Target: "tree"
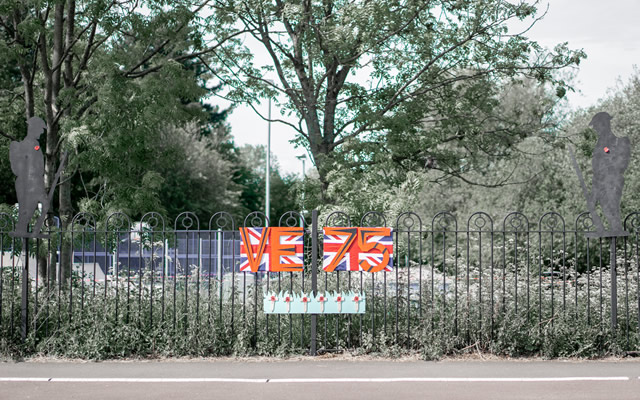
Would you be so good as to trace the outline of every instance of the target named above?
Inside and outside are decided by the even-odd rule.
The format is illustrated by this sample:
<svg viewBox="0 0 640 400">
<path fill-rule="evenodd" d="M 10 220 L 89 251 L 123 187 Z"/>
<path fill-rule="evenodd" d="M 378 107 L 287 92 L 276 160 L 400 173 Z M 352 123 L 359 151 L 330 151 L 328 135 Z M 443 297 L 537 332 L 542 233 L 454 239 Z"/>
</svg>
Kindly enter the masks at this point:
<svg viewBox="0 0 640 400">
<path fill-rule="evenodd" d="M 596 113 L 604 111 L 609 113 L 613 117 L 611 124 L 613 133 L 619 137 L 628 137 L 631 143 L 631 161 L 624 175 L 625 179 L 621 202 L 621 210 L 623 218 L 627 215 L 640 210 L 640 203 L 636 194 L 640 188 L 640 163 L 634 161 L 640 157 L 637 144 L 640 140 L 640 76 L 640 71 L 637 67 L 627 82 L 620 82 L 605 95 L 602 100 L 587 108 L 576 112 L 562 131 L 562 136 L 574 144 L 576 148 L 576 158 L 581 167 L 587 187 L 591 189 L 592 171 L 591 162 L 595 145 L 598 138 L 597 133 L 588 125 Z M 568 155 L 556 163 L 558 170 L 564 172 L 567 176 L 566 202 L 562 205 L 565 209 L 578 211 L 582 210 L 586 211 L 586 202 Z"/>
<path fill-rule="evenodd" d="M 54 205 L 60 215 L 63 229 L 67 228 L 73 214 L 72 185 L 86 140 L 92 136 L 100 140 L 108 138 L 109 149 L 114 151 L 108 167 L 115 172 L 121 165 L 112 165 L 121 156 L 141 166 L 148 154 L 141 154 L 150 142 L 136 138 L 139 133 L 150 134 L 150 128 L 141 125 L 150 121 L 178 124 L 204 116 L 202 106 L 187 107 L 207 92 L 198 87 L 194 72 L 184 63 L 207 64 L 214 51 L 224 45 L 232 45 L 238 30 L 217 28 L 212 40 L 207 39 L 212 26 L 219 27 L 211 18 L 200 15 L 210 6 L 210 1 L 179 0 L 171 2 L 170 8 L 164 0 L 92 0 L 84 2 L 73 0 L 13 0 L 3 2 L 0 8 L 0 58 L 7 60 L 19 72 L 20 80 L 4 78 L 2 92 L 18 98 L 10 108 L 1 109 L 0 114 L 10 113 L 15 116 L 16 103 L 21 105 L 24 120 L 36 115 L 44 116 L 48 128 L 43 143 L 45 149 L 45 186 L 50 188 L 64 152 L 69 151 L 68 165 L 60 183 L 58 203 Z M 17 129 L 17 123 L 1 119 L 0 134 L 14 140 L 14 132 L 26 132 L 24 123 Z M 152 187 L 155 183 L 151 176 L 139 181 L 137 194 L 145 194 L 144 189 Z M 62 246 L 61 260 L 70 261 L 69 246 Z M 166 102 L 169 91 L 173 96 L 173 101 Z"/>
<path fill-rule="evenodd" d="M 329 185 L 328 176 L 338 163 L 356 167 L 375 163 L 367 153 L 380 148 L 393 133 L 400 140 L 415 133 L 425 119 L 444 118 L 464 104 L 460 98 L 489 109 L 493 104 L 494 86 L 514 77 L 529 77 L 541 82 L 550 81 L 562 92 L 567 84 L 553 75 L 554 71 L 579 63 L 584 53 L 567 50 L 566 44 L 559 45 L 551 52 L 546 52 L 522 33 L 508 34 L 507 23 L 532 18 L 537 21 L 537 2 L 520 1 L 513 3 L 500 0 L 473 0 L 393 1 L 371 0 L 353 1 L 331 0 L 318 1 L 302 0 L 287 2 L 280 0 L 222 0 L 218 12 L 240 21 L 248 32 L 266 51 L 270 58 L 268 66 L 254 66 L 250 53 L 231 58 L 225 64 L 227 72 L 218 74 L 225 83 L 236 88 L 228 95 L 231 99 L 253 104 L 263 97 L 284 94 L 287 102 L 279 107 L 298 118 L 298 124 L 275 118 L 298 131 L 298 143 L 309 148 L 325 193 Z M 433 145 L 467 136 L 454 133 L 453 137 L 431 137 Z M 482 124 L 483 120 L 471 119 L 459 127 L 468 130 Z M 273 84 L 264 77 L 273 70 L 279 81 Z M 363 153 L 354 157 L 353 150 Z M 452 123 L 450 129 L 457 132 Z"/>
<path fill-rule="evenodd" d="M 0 108 L 3 112 L 0 113 L 0 125 L 10 132 L 25 128 L 26 126 L 23 116 L 23 110 L 22 106 L 24 96 L 21 90 L 15 90 L 16 86 L 19 87 L 21 77 L 17 65 L 9 58 L 3 58 L 3 62 L 0 65 Z M 0 203 L 15 204 L 17 201 L 14 184 L 14 176 L 9 164 L 9 144 L 12 139 L 5 134 L 0 137 Z M 0 49 L 0 54 L 5 52 Z"/>
<path fill-rule="evenodd" d="M 483 90 L 494 92 L 491 96 L 483 94 L 480 102 L 474 95 L 468 95 L 468 88 L 459 92 L 458 100 L 449 103 L 456 106 L 444 115 L 427 120 L 411 134 L 396 132 L 387 136 L 385 144 L 394 165 L 400 169 L 397 175 L 402 176 L 411 171 L 427 171 L 426 180 L 434 184 L 459 180 L 466 184 L 491 188 L 528 182 L 542 171 L 524 168 L 528 160 L 541 151 L 530 145 L 541 137 L 543 143 L 551 139 L 565 117 L 564 104 L 564 93 L 531 79 L 515 79 L 504 83 L 487 85 Z"/>
<path fill-rule="evenodd" d="M 390 152 L 389 134 L 377 151 L 371 150 L 370 160 L 375 160 L 376 167 L 347 167 L 342 164 L 329 174 L 328 195 L 335 199 L 335 204 L 329 206 L 319 205 L 323 211 L 344 210 L 357 219 L 370 210 L 384 211 L 393 221 L 394 215 L 412 210 L 427 218 L 445 210 L 459 216 L 461 221 L 474 212 L 483 211 L 498 218 L 511 211 L 535 212 L 531 215 L 537 215 L 540 208 L 534 204 L 545 193 L 558 199 L 563 197 L 558 195 L 566 190 L 566 182 L 557 182 L 565 174 L 558 170 L 557 161 L 566 155 L 562 139 L 557 136 L 566 117 L 564 109 L 567 100 L 554 90 L 531 80 L 524 80 L 502 85 L 492 99 L 495 103 L 491 112 L 483 116 L 484 123 L 466 134 L 476 136 L 466 140 L 454 140 L 434 145 L 428 142 L 452 134 L 446 131 L 451 124 L 443 118 L 440 125 L 427 122 L 416 130 L 417 134 L 395 142 Z M 477 107 L 465 109 L 459 113 L 481 115 Z M 453 111 L 447 119 L 464 118 Z M 499 138 L 492 137 L 485 132 L 501 132 Z M 547 204 L 547 211 L 557 207 Z"/>
<path fill-rule="evenodd" d="M 187 210 L 207 219 L 217 211 L 231 209 L 236 206 L 239 196 L 239 188 L 232 180 L 233 165 L 216 150 L 215 135 L 202 136 L 200 126 L 192 122 L 184 127 L 159 127 L 159 131 L 138 134 L 136 143 L 118 138 L 97 138 L 91 135 L 85 139 L 89 145 L 102 151 L 84 151 L 77 157 L 85 167 L 77 172 L 79 176 L 94 176 L 90 179 L 82 179 L 82 188 L 85 192 L 81 199 L 80 210 L 103 216 L 118 211 L 123 212 L 134 218 L 140 218 L 145 212 L 154 211 L 166 216 L 169 226 L 177 215 Z M 117 167 L 113 165 L 119 151 L 118 143 L 130 148 L 125 152 L 127 160 Z"/>
<path fill-rule="evenodd" d="M 20 72 L 21 95 L 25 119 L 42 112 L 47 123 L 45 183 L 50 187 L 62 154 L 68 134 L 87 120 L 96 117 L 90 113 L 104 95 L 130 81 L 138 80 L 163 69 L 174 68 L 187 60 L 199 60 L 204 63 L 209 54 L 234 35 L 230 30 L 226 37 L 218 36 L 213 43 L 204 39 L 211 20 L 200 18 L 199 14 L 210 2 L 174 1 L 169 9 L 164 1 L 112 1 L 94 0 L 80 3 L 73 0 L 43 1 L 5 1 L 0 11 L 0 50 L 3 58 L 11 61 Z M 72 212 L 70 179 L 66 177 L 60 187 L 59 210 L 63 220 L 67 221 Z M 18 81 L 9 89 L 16 92 Z M 13 137 L 2 128 L 4 136 Z"/>
<path fill-rule="evenodd" d="M 466 175 L 467 179 L 486 183 L 499 182 L 509 175 L 512 185 L 475 185 L 452 179 L 451 175 L 437 169 L 429 170 L 419 175 L 424 188 L 415 196 L 415 202 L 410 209 L 418 210 L 421 215 L 432 216 L 444 208 L 457 214 L 459 223 L 475 211 L 484 211 L 494 218 L 494 223 L 500 223 L 509 212 L 518 211 L 526 215 L 533 227 L 544 213 L 554 211 L 563 216 L 568 228 L 574 225 L 576 216 L 587 211 L 587 204 L 574 169 L 567 147 L 570 142 L 575 148 L 576 158 L 582 171 L 587 187 L 591 187 L 592 172 L 591 159 L 598 134 L 588 126 L 592 118 L 598 112 L 605 111 L 613 115 L 612 130 L 616 136 L 629 137 L 632 144 L 640 140 L 640 74 L 637 70 L 629 81 L 614 88 L 596 104 L 573 112 L 567 115 L 557 115 L 547 124 L 540 125 L 531 135 L 514 146 L 514 156 L 497 160 L 487 167 L 473 170 Z M 640 189 L 640 164 L 631 161 L 625 173 L 625 184 L 621 204 L 622 215 L 625 216 L 640 209 L 640 203 L 635 195 Z M 506 96 L 508 107 L 522 111 L 522 116 L 536 116 L 535 109 L 527 110 L 522 103 L 538 105 L 545 104 L 529 88 L 529 93 L 518 90 L 515 103 L 511 95 Z M 639 155 L 632 145 L 632 160 Z"/>
</svg>

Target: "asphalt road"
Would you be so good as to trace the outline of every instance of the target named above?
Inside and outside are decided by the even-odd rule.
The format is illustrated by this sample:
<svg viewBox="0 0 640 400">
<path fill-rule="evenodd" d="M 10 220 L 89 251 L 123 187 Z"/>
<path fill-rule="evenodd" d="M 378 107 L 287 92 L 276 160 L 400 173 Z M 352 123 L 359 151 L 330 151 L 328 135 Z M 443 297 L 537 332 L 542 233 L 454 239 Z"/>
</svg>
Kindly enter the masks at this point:
<svg viewBox="0 0 640 400">
<path fill-rule="evenodd" d="M 321 360 L 275 361 L 244 361 L 153 361 L 84 363 L 78 362 L 44 362 L 0 363 L 0 399 L 190 399 L 276 399 L 280 400 L 389 399 L 601 399 L 640 399 L 640 360 L 575 362 L 571 361 L 463 361 L 417 362 Z"/>
</svg>

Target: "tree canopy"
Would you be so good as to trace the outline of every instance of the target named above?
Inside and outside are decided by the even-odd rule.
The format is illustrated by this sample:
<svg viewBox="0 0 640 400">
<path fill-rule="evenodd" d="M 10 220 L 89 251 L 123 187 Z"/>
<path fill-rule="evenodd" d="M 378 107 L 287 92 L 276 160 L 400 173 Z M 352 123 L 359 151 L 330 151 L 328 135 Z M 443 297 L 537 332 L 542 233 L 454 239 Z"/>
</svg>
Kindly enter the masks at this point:
<svg viewBox="0 0 640 400">
<path fill-rule="evenodd" d="M 513 132 L 495 124 L 497 131 L 485 128 L 485 122 L 496 110 L 495 95 L 499 86 L 512 79 L 525 77 L 541 82 L 551 82 L 560 94 L 566 90 L 566 83 L 553 72 L 577 64 L 584 55 L 581 51 L 570 51 L 564 43 L 549 52 L 525 36 L 526 32 L 512 33 L 507 28 L 512 21 L 527 20 L 536 23 L 538 2 L 490 0 L 381 1 L 301 0 L 295 1 L 269 0 L 226 0 L 218 2 L 218 14 L 240 22 L 251 38 L 262 46 L 269 58 L 268 64 L 260 65 L 250 52 L 240 52 L 235 55 L 224 54 L 223 68 L 217 74 L 225 84 L 234 88 L 229 94 L 230 99 L 254 104 L 262 97 L 284 94 L 287 101 L 280 106 L 284 113 L 297 117 L 297 124 L 281 118 L 275 118 L 293 127 L 298 133 L 298 142 L 310 151 L 325 193 L 329 183 L 328 176 L 338 164 L 355 167 L 377 164 L 379 156 L 418 160 L 448 141 L 460 141 L 478 146 L 479 141 L 491 135 L 501 140 Z M 398 145 L 408 143 L 410 147 L 424 149 L 418 154 L 409 154 Z M 277 78 L 274 83 L 266 78 L 273 75 Z M 432 129 L 420 129 L 427 123 Z"/>
<path fill-rule="evenodd" d="M 22 135 L 14 132 L 25 132 L 24 120 L 36 115 L 43 116 L 47 124 L 47 134 L 43 141 L 45 152 L 45 184 L 50 187 L 64 152 L 69 154 L 69 165 L 61 182 L 59 201 L 56 208 L 66 224 L 73 211 L 73 180 L 83 177 L 75 172 L 82 170 L 91 178 L 101 177 L 100 186 L 109 193 L 123 193 L 120 203 L 137 213 L 153 203 L 140 197 L 154 195 L 161 182 L 145 170 L 160 153 L 152 148 L 154 138 L 160 131 L 195 121 L 206 122 L 212 115 L 200 101 L 213 89 L 206 86 L 209 78 L 201 67 L 216 48 L 238 33 L 232 28 L 224 33 L 220 28 L 211 39 L 211 21 L 202 15 L 209 2 L 182 0 L 171 2 L 152 0 L 92 1 L 59 0 L 55 1 L 32 0 L 28 1 L 5 1 L 0 8 L 0 57 L 8 62 L 2 69 L 2 90 L 14 97 L 14 102 L 3 102 L 2 114 L 11 115 L 0 121 L 0 133 L 9 138 Z"/>
<path fill-rule="evenodd" d="M 556 212 L 565 217 L 568 226 L 574 223 L 576 217 L 587 210 L 587 204 L 575 173 L 567 147 L 570 142 L 575 147 L 577 159 L 589 189 L 591 185 L 592 173 L 591 157 L 598 135 L 588 124 L 597 112 L 606 111 L 612 116 L 612 131 L 618 137 L 629 137 L 632 144 L 632 160 L 638 156 L 637 146 L 640 130 L 639 100 L 640 96 L 640 76 L 637 70 L 629 81 L 622 83 L 595 105 L 569 113 L 557 115 L 550 129 L 540 131 L 515 145 L 512 149 L 518 156 L 497 161 L 485 169 L 472 171 L 466 176 L 470 179 L 490 182 L 500 179 L 505 172 L 509 173 L 513 184 L 493 187 L 470 185 L 460 180 L 447 179 L 442 171 L 432 170 L 411 173 L 412 181 L 418 185 L 414 192 L 387 199 L 390 208 L 418 210 L 422 215 L 433 215 L 445 208 L 463 219 L 478 211 L 486 212 L 499 222 L 510 212 L 522 212 L 530 218 L 530 223 L 536 224 L 539 217 L 548 212 Z M 626 216 L 640 208 L 636 194 L 640 187 L 640 164 L 631 162 L 625 173 L 625 183 L 621 205 L 622 216 Z M 520 92 L 520 101 L 540 104 L 534 95 Z M 354 203 L 350 208 L 362 212 Z"/>
<path fill-rule="evenodd" d="M 550 208 L 573 203 L 570 168 L 567 176 L 552 172 L 563 168 L 564 156 L 557 151 L 568 138 L 588 151 L 589 131 L 581 128 L 588 112 L 572 116 L 572 123 L 559 105 L 570 86 L 567 70 L 577 66 L 585 55 L 561 43 L 549 51 L 528 37 L 528 28 L 544 16 L 537 1 L 471 0 L 315 0 L 119 1 L 32 0 L 2 2 L 0 12 L 0 88 L 0 142 L 6 154 L 0 161 L 1 202 L 15 202 L 8 164 L 8 141 L 22 137 L 26 118 L 39 114 L 46 119 L 46 182 L 49 186 L 65 151 L 70 155 L 55 209 L 66 222 L 73 211 L 124 211 L 134 216 L 156 209 L 172 216 L 187 209 L 205 215 L 222 209 L 238 215 L 264 208 L 264 148 L 236 146 L 225 118 L 230 111 L 215 106 L 215 95 L 255 107 L 264 98 L 273 98 L 283 115 L 272 118 L 297 130 L 296 144 L 308 149 L 316 169 L 302 185 L 292 176 L 272 171 L 273 214 L 303 207 L 291 191 L 295 187 L 306 192 L 304 208 L 339 205 L 359 212 L 368 209 L 406 209 L 409 205 L 431 209 L 444 197 L 458 210 L 501 204 L 524 210 L 536 202 Z M 632 82 L 600 106 L 614 115 L 631 102 Z M 627 107 L 613 127 L 631 131 L 634 113 Z M 523 31 L 513 31 L 514 22 L 525 22 Z"/>
</svg>

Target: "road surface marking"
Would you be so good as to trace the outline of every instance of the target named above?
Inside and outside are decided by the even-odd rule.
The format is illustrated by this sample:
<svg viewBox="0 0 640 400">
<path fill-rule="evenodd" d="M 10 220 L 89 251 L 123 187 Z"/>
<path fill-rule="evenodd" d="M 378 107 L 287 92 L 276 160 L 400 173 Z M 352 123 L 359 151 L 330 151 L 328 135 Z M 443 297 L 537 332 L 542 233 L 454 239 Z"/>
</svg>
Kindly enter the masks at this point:
<svg viewBox="0 0 640 400">
<path fill-rule="evenodd" d="M 556 382 L 579 381 L 629 381 L 630 377 L 549 377 L 529 378 L 525 377 L 503 378 L 496 377 L 476 378 L 451 377 L 415 378 L 304 378 L 282 379 L 270 379 L 268 383 L 352 383 L 366 383 L 370 382 L 374 383 L 391 382 Z"/>
<path fill-rule="evenodd" d="M 382 383 L 405 382 L 520 382 L 562 382 L 585 381 L 630 381 L 628 376 L 614 376 L 604 377 L 592 376 L 590 377 L 514 377 L 510 378 L 490 377 L 465 378 L 461 377 L 410 377 L 388 378 L 264 378 L 251 379 L 241 378 L 83 378 L 61 377 L 0 377 L 0 382 L 57 382 L 80 383 Z"/>
</svg>

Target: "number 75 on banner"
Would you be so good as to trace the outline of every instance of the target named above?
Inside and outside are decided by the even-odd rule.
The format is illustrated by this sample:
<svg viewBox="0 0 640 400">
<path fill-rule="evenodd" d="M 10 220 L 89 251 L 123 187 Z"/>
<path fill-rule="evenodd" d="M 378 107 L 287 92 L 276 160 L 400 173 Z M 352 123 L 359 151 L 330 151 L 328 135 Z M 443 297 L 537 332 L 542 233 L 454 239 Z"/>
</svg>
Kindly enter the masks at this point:
<svg viewBox="0 0 640 400">
<path fill-rule="evenodd" d="M 379 227 L 326 227 L 322 230 L 324 234 L 323 255 L 323 270 L 328 272 L 339 271 L 364 271 L 368 272 L 393 271 L 393 241 L 391 228 Z"/>
</svg>

